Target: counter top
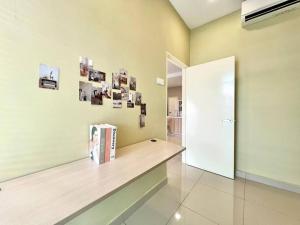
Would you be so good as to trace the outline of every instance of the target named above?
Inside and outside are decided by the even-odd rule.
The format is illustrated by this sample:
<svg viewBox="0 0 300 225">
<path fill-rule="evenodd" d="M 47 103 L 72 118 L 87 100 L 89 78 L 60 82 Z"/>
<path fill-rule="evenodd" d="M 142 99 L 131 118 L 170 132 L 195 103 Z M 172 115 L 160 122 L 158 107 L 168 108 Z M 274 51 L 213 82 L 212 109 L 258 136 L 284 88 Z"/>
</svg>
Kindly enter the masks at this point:
<svg viewBox="0 0 300 225">
<path fill-rule="evenodd" d="M 182 152 L 186 148 L 160 140 L 153 142 L 149 140 L 122 148 L 117 150 L 117 158 L 113 161 L 104 164 L 98 165 L 93 162 L 88 158 L 53 168 L 5 182 L 0 183 L 1 190 L 0 193 L 0 225 L 42 225 L 63 224 L 85 211 L 144 174 Z"/>
</svg>

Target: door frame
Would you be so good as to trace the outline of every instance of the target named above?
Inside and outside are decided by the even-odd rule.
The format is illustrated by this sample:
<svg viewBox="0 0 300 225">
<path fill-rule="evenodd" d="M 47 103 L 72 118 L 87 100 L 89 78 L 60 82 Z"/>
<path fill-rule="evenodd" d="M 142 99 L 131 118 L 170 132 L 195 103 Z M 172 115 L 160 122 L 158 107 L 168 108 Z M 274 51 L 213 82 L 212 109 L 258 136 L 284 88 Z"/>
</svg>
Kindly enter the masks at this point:
<svg viewBox="0 0 300 225">
<path fill-rule="evenodd" d="M 168 62 L 170 62 L 174 64 L 182 69 L 182 146 L 185 146 L 186 141 L 185 136 L 185 126 L 186 122 L 185 118 L 186 114 L 185 105 L 185 97 L 186 99 L 185 93 L 186 87 L 185 82 L 186 68 L 188 68 L 188 66 L 173 55 L 171 53 L 167 52 L 166 53 L 166 89 L 165 87 L 166 96 L 165 109 L 167 113 L 168 95 Z M 185 150 L 184 153 L 182 155 L 182 161 L 185 162 Z M 168 124 L 167 123 L 167 118 L 166 121 L 166 129 Z M 167 128 L 166 130 L 166 139 L 167 137 Z M 166 117 L 168 116 L 166 115 L 165 115 Z"/>
</svg>

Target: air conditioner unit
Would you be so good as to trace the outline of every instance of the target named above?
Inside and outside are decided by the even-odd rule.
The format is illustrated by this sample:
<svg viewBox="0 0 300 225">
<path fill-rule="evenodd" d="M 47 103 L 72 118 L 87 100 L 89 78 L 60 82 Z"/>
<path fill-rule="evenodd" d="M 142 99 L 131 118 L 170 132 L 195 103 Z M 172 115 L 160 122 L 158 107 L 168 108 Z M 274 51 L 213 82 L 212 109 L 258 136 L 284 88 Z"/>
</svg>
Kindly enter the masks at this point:
<svg viewBox="0 0 300 225">
<path fill-rule="evenodd" d="M 242 13 L 241 17 L 243 26 L 257 22 L 276 15 L 289 11 L 293 9 L 300 8 L 300 0 L 247 0 L 243 2 L 242 3 Z"/>
</svg>

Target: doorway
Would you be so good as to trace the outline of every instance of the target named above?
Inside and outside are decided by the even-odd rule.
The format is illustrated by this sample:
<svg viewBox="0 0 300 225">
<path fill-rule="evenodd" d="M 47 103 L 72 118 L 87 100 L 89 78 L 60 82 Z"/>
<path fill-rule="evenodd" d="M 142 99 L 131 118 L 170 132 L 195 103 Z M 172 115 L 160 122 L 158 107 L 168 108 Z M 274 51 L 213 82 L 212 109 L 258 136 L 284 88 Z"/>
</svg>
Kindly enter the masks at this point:
<svg viewBox="0 0 300 225">
<path fill-rule="evenodd" d="M 184 112 L 183 108 L 184 103 L 183 98 L 184 97 L 183 90 L 183 76 L 185 69 L 187 66 L 181 62 L 173 56 L 167 52 L 166 68 L 167 74 L 167 100 L 166 104 L 167 110 L 167 129 L 166 134 L 167 132 L 167 141 L 180 145 L 184 145 Z"/>
</svg>

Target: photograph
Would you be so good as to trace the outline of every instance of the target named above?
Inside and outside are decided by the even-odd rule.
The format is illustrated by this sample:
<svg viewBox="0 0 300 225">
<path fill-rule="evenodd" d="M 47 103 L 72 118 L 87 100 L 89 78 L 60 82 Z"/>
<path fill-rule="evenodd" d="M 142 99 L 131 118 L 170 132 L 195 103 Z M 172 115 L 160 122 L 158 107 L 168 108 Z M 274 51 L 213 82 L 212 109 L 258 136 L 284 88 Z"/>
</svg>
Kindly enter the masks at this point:
<svg viewBox="0 0 300 225">
<path fill-rule="evenodd" d="M 127 87 L 121 87 L 120 90 L 121 88 L 122 100 L 124 101 L 128 101 L 129 99 L 129 88 Z"/>
<path fill-rule="evenodd" d="M 128 75 L 128 71 L 126 69 L 122 68 L 119 70 L 119 74 L 122 75 L 127 76 Z"/>
<path fill-rule="evenodd" d="M 134 108 L 134 103 L 130 101 L 127 101 L 127 108 Z"/>
<path fill-rule="evenodd" d="M 129 95 L 127 103 L 127 108 L 134 108 L 135 96 L 135 94 L 130 92 Z"/>
<path fill-rule="evenodd" d="M 88 59 L 88 75 L 90 71 L 93 71 L 93 61 L 90 59 Z"/>
<path fill-rule="evenodd" d="M 88 76 L 89 72 L 89 61 L 87 57 L 80 57 L 80 76 Z"/>
<path fill-rule="evenodd" d="M 80 81 L 79 82 L 79 100 L 82 101 L 91 101 L 91 97 L 92 85 L 89 83 L 84 82 Z"/>
<path fill-rule="evenodd" d="M 145 127 L 145 115 L 140 115 L 140 128 Z"/>
<path fill-rule="evenodd" d="M 102 85 L 102 93 L 103 97 L 110 99 L 111 99 L 111 95 L 112 89 L 111 84 L 106 82 L 103 82 Z"/>
<path fill-rule="evenodd" d="M 121 77 L 121 84 L 123 84 L 127 85 L 127 75 L 120 75 Z"/>
<path fill-rule="evenodd" d="M 51 67 L 45 64 L 40 64 L 39 69 L 39 87 L 42 88 L 56 90 L 60 89 L 59 88 L 59 77 L 60 69 L 57 67 Z"/>
<path fill-rule="evenodd" d="M 113 108 L 122 108 L 122 97 L 121 93 L 113 92 Z"/>
<path fill-rule="evenodd" d="M 89 71 L 89 81 L 92 81 L 102 83 L 100 82 L 105 81 L 106 74 L 103 72 L 96 70 L 93 70 Z"/>
<path fill-rule="evenodd" d="M 128 101 L 134 103 L 135 101 L 135 93 L 129 92 L 129 96 Z"/>
<path fill-rule="evenodd" d="M 142 94 L 138 92 L 136 92 L 135 95 L 135 105 L 141 105 L 142 101 Z"/>
<path fill-rule="evenodd" d="M 112 73 L 112 89 L 115 89 L 120 90 L 120 75 L 117 73 Z"/>
<path fill-rule="evenodd" d="M 131 90 L 136 91 L 136 78 L 134 77 L 130 77 L 129 85 L 130 89 Z"/>
<path fill-rule="evenodd" d="M 146 105 L 147 104 L 143 103 L 141 105 L 141 113 L 142 115 L 146 115 Z"/>
<path fill-rule="evenodd" d="M 94 105 L 103 105 L 102 90 L 102 88 L 94 87 L 92 87 L 91 96 L 91 104 Z"/>
</svg>

